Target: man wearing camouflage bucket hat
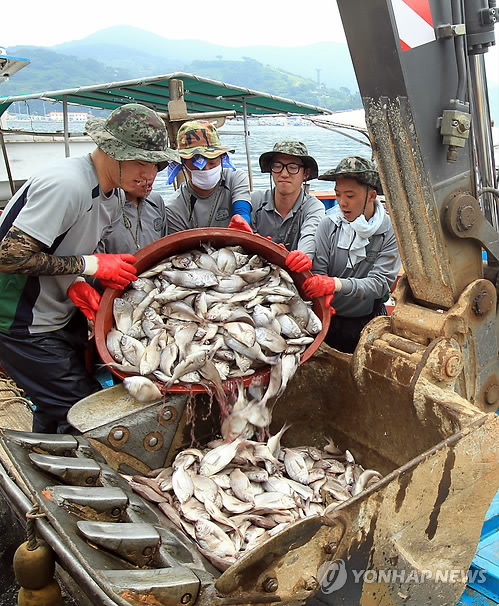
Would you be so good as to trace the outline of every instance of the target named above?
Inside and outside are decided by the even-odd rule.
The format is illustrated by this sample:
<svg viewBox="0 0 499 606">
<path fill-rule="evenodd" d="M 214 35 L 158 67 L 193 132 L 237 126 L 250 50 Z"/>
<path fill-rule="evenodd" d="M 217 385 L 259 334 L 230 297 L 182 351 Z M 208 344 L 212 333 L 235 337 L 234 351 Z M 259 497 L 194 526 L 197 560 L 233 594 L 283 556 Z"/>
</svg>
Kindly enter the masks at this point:
<svg viewBox="0 0 499 606">
<path fill-rule="evenodd" d="M 384 301 L 396 279 L 401 266 L 401 261 L 391 221 L 377 195 L 381 190 L 379 175 L 374 162 L 359 156 L 349 156 L 340 161 L 336 168 L 321 175 L 318 179 L 335 181 L 337 205 L 328 211 L 318 227 L 316 237 L 316 249 L 312 270 L 315 274 L 304 282 L 303 289 L 308 297 L 327 296 L 329 301 L 334 296 L 334 307 L 336 314 L 331 317 L 331 322 L 325 343 L 343 352 L 353 353 L 363 328 L 373 317 L 386 314 Z"/>
<path fill-rule="evenodd" d="M 186 180 L 166 203 L 169 233 L 200 227 L 234 227 L 234 218 L 236 223 L 246 224 L 247 230 L 252 231 L 249 226 L 251 210 L 251 201 L 248 177 L 245 172 L 232 166 L 228 153 L 233 153 L 234 149 L 222 146 L 215 126 L 207 121 L 196 120 L 185 122 L 177 133 L 177 147 L 182 163 L 171 164 L 169 168 L 168 183 L 172 183 L 177 174 L 183 169 Z"/>
<path fill-rule="evenodd" d="M 36 407 L 33 420 L 33 431 L 48 433 L 72 431 L 66 419 L 67 412 L 74 403 L 100 389 L 100 383 L 85 369 L 84 356 L 88 341 L 88 324 L 85 318 L 94 319 L 100 296 L 81 276 L 94 276 L 104 287 L 123 288 L 136 278 L 135 257 L 129 254 L 93 254 L 104 231 L 122 220 L 121 202 L 124 189 L 135 187 L 137 183 L 152 183 L 158 170 L 178 156 L 166 147 L 167 135 L 164 123 L 156 112 L 142 105 L 128 104 L 114 110 L 107 119 L 93 118 L 86 123 L 87 131 L 98 147 L 87 156 L 64 159 L 33 175 L 8 203 L 0 220 L 0 365 L 29 396 Z M 76 311 L 79 306 L 85 315 Z"/>
<path fill-rule="evenodd" d="M 252 196 L 252 220 L 255 231 L 261 235 L 267 237 L 291 251 L 286 258 L 286 264 L 293 271 L 304 271 L 311 268 L 315 250 L 315 232 L 325 213 L 324 204 L 315 197 L 305 192 L 304 183 L 318 177 L 318 165 L 314 158 L 309 155 L 305 144 L 299 141 L 280 141 L 275 144 L 272 151 L 266 152 L 260 156 L 259 161 L 262 173 L 271 173 L 271 188 L 265 191 L 253 191 Z"/>
</svg>

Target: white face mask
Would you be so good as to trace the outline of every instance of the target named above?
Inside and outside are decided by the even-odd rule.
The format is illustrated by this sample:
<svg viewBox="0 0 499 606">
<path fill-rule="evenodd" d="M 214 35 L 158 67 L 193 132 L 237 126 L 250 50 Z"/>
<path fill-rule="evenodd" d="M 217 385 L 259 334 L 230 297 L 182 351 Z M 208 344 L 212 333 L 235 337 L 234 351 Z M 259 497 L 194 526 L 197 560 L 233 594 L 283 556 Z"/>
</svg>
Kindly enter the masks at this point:
<svg viewBox="0 0 499 606">
<path fill-rule="evenodd" d="M 220 165 L 210 169 L 206 170 L 194 170 L 190 171 L 191 180 L 193 185 L 201 189 L 208 190 L 214 188 L 217 184 L 220 179 L 221 173 L 221 169 Z"/>
</svg>

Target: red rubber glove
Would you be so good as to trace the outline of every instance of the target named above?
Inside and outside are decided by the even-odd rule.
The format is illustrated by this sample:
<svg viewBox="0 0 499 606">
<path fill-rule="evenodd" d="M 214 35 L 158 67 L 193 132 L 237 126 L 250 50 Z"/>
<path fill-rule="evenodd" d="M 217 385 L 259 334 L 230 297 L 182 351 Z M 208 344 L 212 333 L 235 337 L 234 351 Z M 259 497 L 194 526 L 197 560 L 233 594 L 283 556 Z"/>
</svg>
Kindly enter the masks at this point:
<svg viewBox="0 0 499 606">
<path fill-rule="evenodd" d="M 300 272 L 310 270 L 312 266 L 312 262 L 308 255 L 302 251 L 298 250 L 292 250 L 288 255 L 285 261 L 286 265 L 291 271 Z"/>
<path fill-rule="evenodd" d="M 78 307 L 88 320 L 95 322 L 96 313 L 98 309 L 101 298 L 100 294 L 89 284 L 83 280 L 76 280 L 67 290 L 68 296 L 77 308 Z"/>
<path fill-rule="evenodd" d="M 129 254 L 110 254 L 99 253 L 89 256 L 83 256 L 85 267 L 83 274 L 98 277 L 104 286 L 118 289 L 126 287 L 131 282 L 137 279 L 136 275 L 137 271 L 133 264 L 136 260 L 134 256 Z"/>
<path fill-rule="evenodd" d="M 341 290 L 341 281 L 337 278 L 315 274 L 314 275 L 306 279 L 303 285 L 303 290 L 306 295 L 311 298 L 320 297 L 326 295 L 331 295 Z"/>
<path fill-rule="evenodd" d="M 233 215 L 229 224 L 227 228 L 235 229 L 250 233 L 254 233 L 251 227 L 245 219 L 240 215 L 236 214 Z"/>
<path fill-rule="evenodd" d="M 330 294 L 325 296 L 325 305 L 327 309 L 328 307 L 332 315 L 336 314 L 336 312 L 334 308 L 333 308 L 331 304 L 334 298 L 334 294 Z"/>
</svg>

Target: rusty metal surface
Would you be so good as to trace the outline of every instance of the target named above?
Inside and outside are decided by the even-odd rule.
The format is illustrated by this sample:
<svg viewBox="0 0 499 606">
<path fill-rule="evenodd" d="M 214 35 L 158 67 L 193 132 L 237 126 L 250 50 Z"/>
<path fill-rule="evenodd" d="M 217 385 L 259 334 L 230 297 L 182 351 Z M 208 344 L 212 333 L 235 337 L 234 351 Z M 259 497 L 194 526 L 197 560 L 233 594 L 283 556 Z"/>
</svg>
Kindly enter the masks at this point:
<svg viewBox="0 0 499 606">
<path fill-rule="evenodd" d="M 447 196 L 454 192 L 458 184 L 456 180 L 438 184 L 438 188 L 430 182 L 424 164 L 409 102 L 406 98 L 392 99 L 385 98 L 375 99 L 363 98 L 367 124 L 375 144 L 373 148 L 403 263 L 415 300 L 445 309 L 450 308 L 468 284 L 482 276 L 480 246 L 476 241 L 445 237 L 440 220 L 441 208 Z M 469 176 L 463 175 L 464 181 L 469 183 Z"/>
<path fill-rule="evenodd" d="M 389 330 L 398 336 L 427 347 L 438 338 L 452 339 L 457 345 L 456 355 L 449 352 L 450 358 L 446 360 L 439 360 L 437 355 L 433 363 L 433 381 L 446 380 L 446 373 L 458 373 L 455 377 L 454 388 L 457 393 L 486 412 L 495 411 L 499 404 L 499 376 L 496 309 L 497 297 L 496 289 L 491 281 L 483 279 L 474 281 L 465 288 L 455 305 L 446 311 L 423 308 L 413 301 L 407 278 L 403 276 L 399 281 L 393 295 L 396 301 L 396 305 L 390 319 Z"/>
</svg>

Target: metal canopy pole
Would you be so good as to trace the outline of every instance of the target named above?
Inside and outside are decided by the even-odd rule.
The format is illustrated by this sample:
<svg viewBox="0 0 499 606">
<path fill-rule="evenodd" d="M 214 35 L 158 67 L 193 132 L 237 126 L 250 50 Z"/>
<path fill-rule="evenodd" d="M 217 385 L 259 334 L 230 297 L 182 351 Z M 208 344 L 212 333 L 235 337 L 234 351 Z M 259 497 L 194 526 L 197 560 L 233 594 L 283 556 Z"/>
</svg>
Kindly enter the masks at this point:
<svg viewBox="0 0 499 606">
<path fill-rule="evenodd" d="M 63 96 L 63 119 L 64 133 L 65 153 L 65 157 L 70 157 L 69 137 L 68 120 L 68 115 L 67 96 Z"/>
<path fill-rule="evenodd" d="M 250 156 L 248 135 L 249 135 L 247 116 L 247 110 L 246 97 L 243 97 L 242 101 L 243 109 L 244 133 L 245 146 L 247 163 L 248 169 L 248 175 L 249 179 L 250 191 L 253 191 L 253 182 L 251 162 Z"/>
<path fill-rule="evenodd" d="M 7 175 L 8 175 L 9 183 L 12 195 L 16 194 L 15 193 L 15 187 L 12 175 L 8 158 L 7 151 L 3 134 L 0 130 L 0 146 L 1 144 Z"/>
</svg>

